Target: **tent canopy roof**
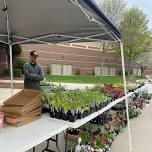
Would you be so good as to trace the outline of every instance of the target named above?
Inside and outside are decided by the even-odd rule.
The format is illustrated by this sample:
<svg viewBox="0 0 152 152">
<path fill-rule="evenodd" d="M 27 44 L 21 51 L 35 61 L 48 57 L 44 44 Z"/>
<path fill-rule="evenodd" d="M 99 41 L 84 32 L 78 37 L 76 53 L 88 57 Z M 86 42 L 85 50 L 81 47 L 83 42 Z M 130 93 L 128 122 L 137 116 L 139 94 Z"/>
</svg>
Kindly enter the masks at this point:
<svg viewBox="0 0 152 152">
<path fill-rule="evenodd" d="M 0 0 L 0 41 L 5 43 L 9 43 L 8 40 L 7 16 L 6 18 L 8 12 L 8 23 L 10 31 L 10 35 L 12 44 L 16 44 L 19 43 L 32 41 L 37 42 L 56 43 L 86 41 L 106 40 L 110 41 L 117 40 L 121 40 L 121 36 L 120 32 L 111 22 L 101 11 L 95 0 L 29 0 Z M 4 6 L 6 1 L 6 7 Z"/>
</svg>

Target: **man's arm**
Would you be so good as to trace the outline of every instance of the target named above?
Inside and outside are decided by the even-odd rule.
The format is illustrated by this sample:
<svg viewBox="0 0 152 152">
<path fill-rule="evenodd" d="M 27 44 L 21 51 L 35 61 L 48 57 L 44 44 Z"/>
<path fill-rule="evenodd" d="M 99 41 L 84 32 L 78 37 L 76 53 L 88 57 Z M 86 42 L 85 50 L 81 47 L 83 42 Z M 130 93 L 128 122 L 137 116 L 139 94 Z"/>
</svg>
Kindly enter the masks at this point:
<svg viewBox="0 0 152 152">
<path fill-rule="evenodd" d="M 44 75 L 43 68 L 40 66 L 39 65 L 40 71 L 39 69 L 39 74 L 37 80 L 40 81 L 44 80 Z"/>
<path fill-rule="evenodd" d="M 30 73 L 29 66 L 26 64 L 24 64 L 24 68 L 23 66 L 24 72 L 26 79 L 32 80 L 36 80 L 39 79 L 39 75 Z"/>
</svg>

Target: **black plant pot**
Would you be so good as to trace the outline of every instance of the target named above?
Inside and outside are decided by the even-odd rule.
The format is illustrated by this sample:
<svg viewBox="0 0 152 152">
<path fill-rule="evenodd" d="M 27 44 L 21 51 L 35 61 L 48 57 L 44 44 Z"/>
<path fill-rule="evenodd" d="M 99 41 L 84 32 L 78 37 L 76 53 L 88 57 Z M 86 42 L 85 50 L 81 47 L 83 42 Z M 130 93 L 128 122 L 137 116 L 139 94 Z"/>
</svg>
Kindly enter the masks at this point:
<svg viewBox="0 0 152 152">
<path fill-rule="evenodd" d="M 100 110 L 99 109 L 99 105 L 96 105 L 95 108 L 96 111 Z"/>
<path fill-rule="evenodd" d="M 108 104 L 108 101 L 104 102 L 104 106 L 105 108 Z"/>
<path fill-rule="evenodd" d="M 73 135 L 78 135 L 79 133 L 80 132 L 76 129 L 71 129 L 73 130 L 68 130 L 68 134 Z"/>
<path fill-rule="evenodd" d="M 42 107 L 42 113 L 49 113 L 50 111 L 50 107 L 48 103 L 44 103 Z"/>
<path fill-rule="evenodd" d="M 102 108 L 106 107 L 107 105 L 107 101 L 103 103 Z"/>
<path fill-rule="evenodd" d="M 55 118 L 60 119 L 62 119 L 62 112 L 60 111 L 56 111 L 55 114 Z"/>
<path fill-rule="evenodd" d="M 49 113 L 49 109 L 43 107 L 42 109 L 42 113 Z"/>
<path fill-rule="evenodd" d="M 51 111 L 50 112 L 50 117 L 55 118 L 55 113 Z"/>
<path fill-rule="evenodd" d="M 99 106 L 99 110 L 100 110 L 104 107 L 104 103 L 101 103 Z"/>
<path fill-rule="evenodd" d="M 88 113 L 88 115 L 90 115 L 94 112 L 93 111 L 91 108 Z"/>
<path fill-rule="evenodd" d="M 92 113 L 96 112 L 96 109 L 95 111 L 93 107 L 91 111 L 92 111 Z"/>
<path fill-rule="evenodd" d="M 129 92 L 134 92 L 134 89 L 130 89 Z"/>
<path fill-rule="evenodd" d="M 84 111 L 83 116 L 83 117 L 87 117 L 89 114 L 88 115 L 89 112 L 88 111 Z"/>
<path fill-rule="evenodd" d="M 71 114 L 69 117 L 69 121 L 71 122 L 75 122 L 77 119 L 78 115 L 77 114 L 73 115 Z"/>
<path fill-rule="evenodd" d="M 79 111 L 78 115 L 78 119 L 82 119 L 84 117 L 84 113 L 80 113 Z"/>
<path fill-rule="evenodd" d="M 69 119 L 67 114 L 63 113 L 62 114 L 62 120 L 68 120 Z"/>
<path fill-rule="evenodd" d="M 112 101 L 115 101 L 116 99 L 115 95 L 112 95 Z"/>
</svg>

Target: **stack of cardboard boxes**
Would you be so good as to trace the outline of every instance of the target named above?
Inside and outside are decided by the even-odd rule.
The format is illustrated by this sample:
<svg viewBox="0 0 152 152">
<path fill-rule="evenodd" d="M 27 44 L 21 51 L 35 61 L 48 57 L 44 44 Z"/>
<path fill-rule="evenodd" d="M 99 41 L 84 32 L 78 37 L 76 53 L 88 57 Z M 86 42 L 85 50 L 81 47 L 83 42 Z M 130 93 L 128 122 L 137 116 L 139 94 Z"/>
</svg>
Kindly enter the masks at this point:
<svg viewBox="0 0 152 152">
<path fill-rule="evenodd" d="M 5 116 L 5 120 L 4 121 L 9 124 L 13 126 L 18 127 L 33 121 L 38 119 L 41 117 L 42 105 L 42 91 L 40 90 L 38 90 L 24 89 L 4 102 L 2 106 L 1 107 L 1 112 L 3 112 Z"/>
</svg>

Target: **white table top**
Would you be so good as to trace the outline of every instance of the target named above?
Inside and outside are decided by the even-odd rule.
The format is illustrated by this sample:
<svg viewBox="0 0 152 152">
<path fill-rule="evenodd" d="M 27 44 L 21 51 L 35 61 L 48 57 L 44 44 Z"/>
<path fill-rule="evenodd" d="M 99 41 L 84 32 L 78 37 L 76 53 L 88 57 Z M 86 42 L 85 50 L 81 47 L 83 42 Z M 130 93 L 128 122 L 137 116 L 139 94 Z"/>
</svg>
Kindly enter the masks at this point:
<svg viewBox="0 0 152 152">
<path fill-rule="evenodd" d="M 48 139 L 65 130 L 69 127 L 70 128 L 77 128 L 88 122 L 104 112 L 105 111 L 109 109 L 116 104 L 124 100 L 126 98 L 124 97 L 121 98 L 116 100 L 112 102 L 108 105 L 102 109 L 82 119 L 79 119 L 75 122 L 70 122 L 58 119 L 50 118 L 49 116 L 45 115 L 42 116 L 42 118 L 33 122 L 18 128 L 13 127 L 6 125 L 3 131 L 1 132 L 0 133 L 0 152 L 24 152 L 41 143 Z M 132 93 L 127 94 L 127 98 L 128 97 L 135 93 L 134 92 L 130 92 Z M 136 90 L 135 92 L 140 91 L 138 90 L 142 90 L 146 87 L 142 87 L 142 88 Z"/>
<path fill-rule="evenodd" d="M 0 152 L 24 152 L 41 143 L 48 139 L 65 130 L 69 127 L 68 126 L 65 122 L 62 122 L 62 123 L 55 120 L 51 121 L 49 116 L 43 115 L 42 118 L 26 125 L 17 128 L 6 125 L 3 131 L 1 132 L 0 133 Z"/>
</svg>

